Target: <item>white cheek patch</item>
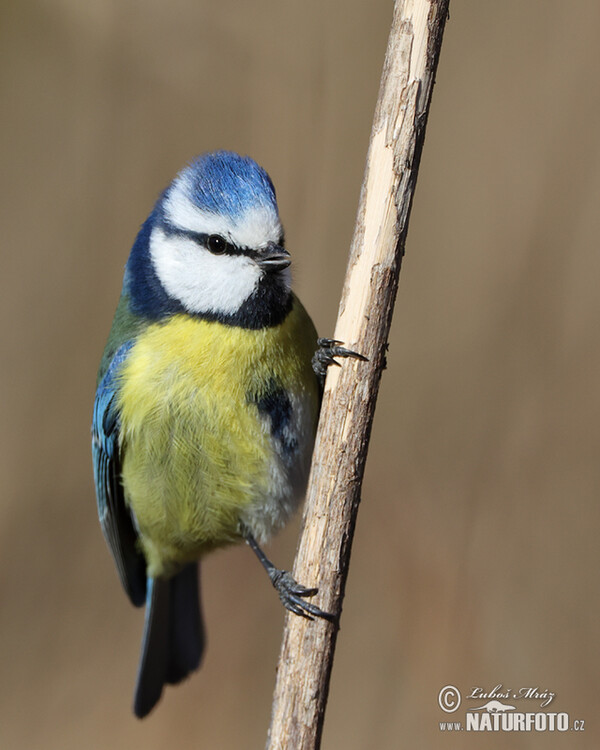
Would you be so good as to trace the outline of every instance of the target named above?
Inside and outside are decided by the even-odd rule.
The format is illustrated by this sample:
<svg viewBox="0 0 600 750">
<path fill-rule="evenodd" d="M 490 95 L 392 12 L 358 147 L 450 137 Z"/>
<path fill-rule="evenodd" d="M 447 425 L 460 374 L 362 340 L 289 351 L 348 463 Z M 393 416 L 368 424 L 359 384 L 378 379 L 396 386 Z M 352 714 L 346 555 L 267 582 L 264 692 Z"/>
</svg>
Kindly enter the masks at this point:
<svg viewBox="0 0 600 750">
<path fill-rule="evenodd" d="M 185 182 L 174 185 L 164 203 L 165 216 L 177 228 L 208 234 L 218 234 L 239 247 L 260 248 L 271 242 L 279 243 L 282 233 L 282 228 L 277 213 L 273 207 L 265 205 L 251 206 L 239 217 L 228 217 L 198 208 L 190 199 L 187 194 Z"/>
<path fill-rule="evenodd" d="M 179 236 L 169 236 L 159 228 L 153 228 L 149 245 L 150 255 L 157 275 L 166 292 L 173 298 L 179 300 L 187 311 L 196 313 L 235 314 L 246 299 L 256 290 L 262 272 L 251 259 L 242 255 L 214 255 L 191 239 Z"/>
</svg>

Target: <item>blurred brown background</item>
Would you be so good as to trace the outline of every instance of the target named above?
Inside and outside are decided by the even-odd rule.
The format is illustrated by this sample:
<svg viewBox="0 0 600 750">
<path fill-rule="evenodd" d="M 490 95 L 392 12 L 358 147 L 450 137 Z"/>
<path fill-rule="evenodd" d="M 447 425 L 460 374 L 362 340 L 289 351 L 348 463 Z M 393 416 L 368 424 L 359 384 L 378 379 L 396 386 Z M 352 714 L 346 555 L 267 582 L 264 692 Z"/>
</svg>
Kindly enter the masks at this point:
<svg viewBox="0 0 600 750">
<path fill-rule="evenodd" d="M 598 632 L 599 428 L 600 216 L 599 4 L 594 0 L 510 0 L 500 3 L 453 0 L 436 85 L 366 477 L 323 742 L 326 749 L 597 747 Z M 268 169 L 277 187 L 300 295 L 324 334 L 333 332 L 391 14 L 389 0 L 309 2 L 146 0 L 3 1 L 0 44 L 2 95 L 2 384 L 0 544 L 0 750 L 262 748 L 266 733 L 284 613 L 259 566 L 244 547 L 215 554 L 204 565 L 203 586 L 209 645 L 203 670 L 182 687 L 170 689 L 154 714 L 141 724 L 130 713 L 143 616 L 126 601 L 96 521 L 89 444 L 89 426 L 96 369 L 117 300 L 127 250 L 157 195 L 189 157 L 222 146 L 250 154 Z M 587 721 L 585 734 L 448 735 L 439 731 L 438 692 L 444 685 L 494 687 L 550 689 L 558 695 L 550 708 Z M 291 565 L 298 529 L 296 521 L 269 549 L 280 565 Z"/>
</svg>

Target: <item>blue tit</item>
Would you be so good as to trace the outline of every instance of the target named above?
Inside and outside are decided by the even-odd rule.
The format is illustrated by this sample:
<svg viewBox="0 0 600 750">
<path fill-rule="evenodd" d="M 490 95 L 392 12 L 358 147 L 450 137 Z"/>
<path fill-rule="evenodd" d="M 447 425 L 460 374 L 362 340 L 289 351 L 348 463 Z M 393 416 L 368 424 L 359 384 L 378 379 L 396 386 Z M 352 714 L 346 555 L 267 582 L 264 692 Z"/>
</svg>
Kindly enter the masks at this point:
<svg viewBox="0 0 600 750">
<path fill-rule="evenodd" d="M 308 618 L 329 616 L 305 599 L 315 594 L 271 563 L 259 547 L 288 520 L 305 492 L 319 410 L 323 376 L 334 356 L 356 356 L 332 340 L 319 340 L 311 319 L 291 289 L 290 264 L 272 182 L 266 172 L 250 158 L 221 150 L 198 157 L 180 172 L 158 200 L 135 240 L 126 266 L 121 296 L 99 370 L 93 418 L 93 460 L 99 518 L 125 591 L 134 605 L 147 607 L 133 711 L 139 718 L 148 714 L 160 698 L 164 685 L 178 683 L 200 666 L 205 640 L 199 597 L 199 559 L 215 548 L 245 540 L 265 567 L 286 608 Z"/>
</svg>

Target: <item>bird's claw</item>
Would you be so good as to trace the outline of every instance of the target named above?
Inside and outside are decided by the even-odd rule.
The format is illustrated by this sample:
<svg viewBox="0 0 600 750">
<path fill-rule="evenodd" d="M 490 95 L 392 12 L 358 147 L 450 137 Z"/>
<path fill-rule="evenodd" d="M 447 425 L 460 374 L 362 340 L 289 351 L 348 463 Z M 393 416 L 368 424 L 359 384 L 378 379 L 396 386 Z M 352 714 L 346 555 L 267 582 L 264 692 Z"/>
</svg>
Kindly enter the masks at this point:
<svg viewBox="0 0 600 750">
<path fill-rule="evenodd" d="M 317 376 L 323 380 L 326 376 L 327 368 L 331 365 L 341 366 L 335 359 L 336 357 L 354 358 L 363 361 L 368 361 L 368 358 L 357 352 L 348 349 L 342 346 L 343 342 L 335 339 L 323 338 L 318 338 L 317 343 L 318 347 L 312 359 L 312 367 Z"/>
<path fill-rule="evenodd" d="M 273 568 L 269 573 L 270 580 L 277 591 L 281 601 L 286 608 L 292 612 L 307 619 L 312 620 L 316 617 L 322 618 L 331 621 L 335 621 L 335 616 L 304 600 L 305 597 L 311 597 L 318 593 L 318 588 L 307 588 L 297 582 L 289 572 Z"/>
</svg>

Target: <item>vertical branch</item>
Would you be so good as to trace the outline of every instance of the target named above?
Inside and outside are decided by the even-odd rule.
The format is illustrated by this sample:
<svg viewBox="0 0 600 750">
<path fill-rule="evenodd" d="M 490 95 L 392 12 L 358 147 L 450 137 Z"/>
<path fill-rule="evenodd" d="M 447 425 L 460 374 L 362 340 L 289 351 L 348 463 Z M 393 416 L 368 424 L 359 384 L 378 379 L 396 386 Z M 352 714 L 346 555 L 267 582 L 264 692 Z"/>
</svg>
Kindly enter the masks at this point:
<svg viewBox="0 0 600 750">
<path fill-rule="evenodd" d="M 307 586 L 319 586 L 319 607 L 340 616 L 370 432 L 391 320 L 434 79 L 450 0 L 396 0 L 366 165 L 357 219 L 334 338 L 369 357 L 368 363 L 345 359 L 341 368 L 331 367 L 327 379 L 304 514 L 304 523 L 294 569 L 294 578 Z M 320 744 L 337 631 L 336 625 L 323 620 L 309 621 L 288 613 L 279 662 L 267 749 L 272 750 L 315 750 Z"/>
</svg>

